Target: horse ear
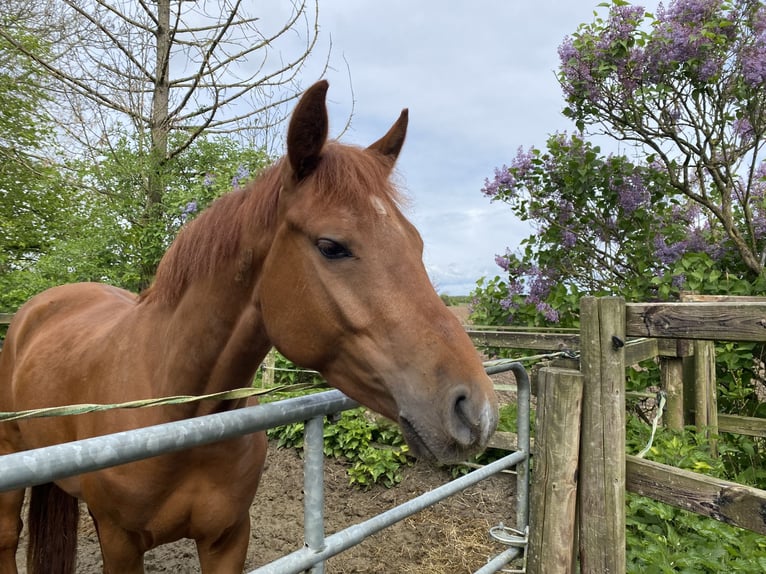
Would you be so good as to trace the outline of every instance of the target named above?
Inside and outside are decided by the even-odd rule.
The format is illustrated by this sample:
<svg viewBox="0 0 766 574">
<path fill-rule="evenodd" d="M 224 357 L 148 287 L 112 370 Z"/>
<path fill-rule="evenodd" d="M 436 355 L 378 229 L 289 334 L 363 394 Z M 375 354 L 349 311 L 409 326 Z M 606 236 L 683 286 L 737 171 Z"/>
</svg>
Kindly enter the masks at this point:
<svg viewBox="0 0 766 574">
<path fill-rule="evenodd" d="M 325 104 L 326 95 L 329 85 L 326 80 L 321 80 L 307 89 L 300 99 L 293 113 L 289 124 L 287 136 L 287 154 L 289 162 L 295 181 L 299 181 L 311 174 L 318 164 L 320 154 L 328 135 L 328 116 Z"/>
<path fill-rule="evenodd" d="M 373 150 L 378 152 L 394 161 L 397 159 L 405 140 L 408 122 L 408 111 L 405 107 L 395 123 L 383 137 L 368 147 L 369 150 Z"/>
</svg>

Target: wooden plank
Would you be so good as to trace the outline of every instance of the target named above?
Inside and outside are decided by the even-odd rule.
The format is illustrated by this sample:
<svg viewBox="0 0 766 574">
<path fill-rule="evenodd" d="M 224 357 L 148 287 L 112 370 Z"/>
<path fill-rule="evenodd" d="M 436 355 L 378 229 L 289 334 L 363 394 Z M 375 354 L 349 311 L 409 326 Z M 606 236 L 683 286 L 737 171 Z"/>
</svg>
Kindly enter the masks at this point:
<svg viewBox="0 0 766 574">
<path fill-rule="evenodd" d="M 531 574 L 553 574 L 573 572 L 575 549 L 577 486 L 577 473 L 581 416 L 582 376 L 579 371 L 546 367 L 540 370 L 536 428 L 537 454 L 534 459 L 530 498 L 530 533 L 527 571 Z"/>
<path fill-rule="evenodd" d="M 657 339 L 658 343 L 658 353 L 660 356 L 673 357 L 684 357 L 691 356 L 693 353 L 692 341 L 684 339 Z"/>
<path fill-rule="evenodd" d="M 753 302 L 766 303 L 766 297 L 760 296 L 743 296 L 721 295 L 709 295 L 690 292 L 682 292 L 680 296 L 681 301 L 687 302 Z"/>
<path fill-rule="evenodd" d="M 586 574 L 624 574 L 626 566 L 625 545 L 625 364 L 624 356 L 625 326 L 625 304 L 622 298 L 612 297 L 600 298 L 586 297 L 580 300 L 581 334 L 581 368 L 584 380 L 583 401 L 583 415 L 581 431 L 579 495 L 579 546 L 581 573 Z"/>
<path fill-rule="evenodd" d="M 642 338 L 631 341 L 628 341 L 625 346 L 625 361 L 626 365 L 633 365 L 642 361 L 655 357 L 659 354 L 658 343 L 658 339 L 648 338 Z"/>
<path fill-rule="evenodd" d="M 660 386 L 666 393 L 667 406 L 665 413 L 665 423 L 670 429 L 679 430 L 683 429 L 684 425 L 684 410 L 683 359 L 674 357 L 660 357 Z"/>
<path fill-rule="evenodd" d="M 649 337 L 739 341 L 766 341 L 766 303 L 748 302 L 691 302 L 687 303 L 630 303 L 626 305 L 626 330 L 628 335 Z"/>
<path fill-rule="evenodd" d="M 484 347 L 513 348 L 550 351 L 569 350 L 579 350 L 579 335 L 574 334 L 543 332 L 524 332 L 477 330 L 468 329 L 467 332 L 475 346 Z"/>
<path fill-rule="evenodd" d="M 509 451 L 514 451 L 518 450 L 518 437 L 516 433 L 508 431 L 496 431 L 490 438 L 487 444 L 487 448 L 494 448 Z M 534 455 L 534 438 L 530 439 L 532 452 Z"/>
<path fill-rule="evenodd" d="M 696 390 L 695 391 L 695 422 L 698 432 L 705 432 L 710 441 L 712 452 L 717 454 L 717 443 L 714 437 L 718 430 L 717 394 L 715 362 L 715 346 L 713 341 L 694 340 L 694 373 Z"/>
<path fill-rule="evenodd" d="M 0 313 L 0 325 L 9 325 L 14 314 L 10 313 Z"/>
<path fill-rule="evenodd" d="M 718 419 L 719 431 L 725 432 L 729 432 L 751 436 L 766 437 L 766 419 L 753 417 L 747 417 L 718 413 Z"/>
<path fill-rule="evenodd" d="M 664 503 L 766 535 L 766 491 L 714 478 L 628 455 L 626 462 L 628 490 Z"/>
</svg>

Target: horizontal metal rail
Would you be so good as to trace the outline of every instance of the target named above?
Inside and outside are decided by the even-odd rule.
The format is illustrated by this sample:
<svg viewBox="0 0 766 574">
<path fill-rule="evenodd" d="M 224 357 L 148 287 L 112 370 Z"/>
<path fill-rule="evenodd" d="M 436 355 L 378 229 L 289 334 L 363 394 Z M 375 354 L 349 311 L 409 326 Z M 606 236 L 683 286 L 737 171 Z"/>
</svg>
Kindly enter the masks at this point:
<svg viewBox="0 0 766 574">
<path fill-rule="evenodd" d="M 252 571 L 247 574 L 296 574 L 309 570 L 314 574 L 324 574 L 326 560 L 358 544 L 371 535 L 477 483 L 486 478 L 513 466 L 517 466 L 517 510 L 516 529 L 522 532 L 527 531 L 528 513 L 531 385 L 526 371 L 519 362 L 494 365 L 485 369 L 489 375 L 512 370 L 518 387 L 517 404 L 518 450 L 471 473 L 447 483 L 367 520 L 348 527 L 325 538 L 323 522 L 323 439 L 321 419 L 308 420 L 304 437 L 304 517 L 305 547 Z M 499 570 L 522 553 L 526 545 L 526 536 L 513 540 L 513 546 L 488 562 L 477 574 L 488 574 Z"/>
<path fill-rule="evenodd" d="M 12 490 L 49 482 L 63 478 L 215 442 L 282 425 L 290 424 L 360 406 L 336 389 L 324 392 L 240 409 L 85 439 L 6 455 L 0 458 L 0 491 Z"/>
<path fill-rule="evenodd" d="M 45 483 L 80 474 L 220 441 L 282 425 L 306 421 L 305 439 L 306 459 L 305 473 L 306 507 L 305 529 L 306 547 L 253 571 L 249 574 L 301 572 L 312 567 L 315 574 L 324 573 L 324 560 L 360 543 L 367 537 L 506 468 L 517 466 L 518 486 L 517 527 L 526 528 L 528 491 L 529 421 L 529 379 L 519 362 L 488 367 L 489 374 L 512 369 L 516 377 L 519 392 L 518 401 L 519 450 L 505 457 L 369 519 L 325 538 L 323 530 L 323 431 L 323 416 L 360 406 L 339 391 L 335 390 L 199 417 L 95 437 L 7 455 L 0 457 L 0 492 Z M 487 564 L 480 572 L 494 572 L 521 552 L 521 548 L 510 548 Z"/>
<path fill-rule="evenodd" d="M 249 574 L 263 574 L 279 572 L 281 574 L 299 573 L 310 568 L 314 564 L 329 558 L 361 542 L 367 537 L 421 510 L 463 490 L 492 475 L 526 460 L 527 452 L 517 451 L 468 474 L 447 483 L 367 520 L 347 528 L 325 538 L 323 550 L 317 551 L 305 547 L 276 561 L 250 572 Z"/>
</svg>

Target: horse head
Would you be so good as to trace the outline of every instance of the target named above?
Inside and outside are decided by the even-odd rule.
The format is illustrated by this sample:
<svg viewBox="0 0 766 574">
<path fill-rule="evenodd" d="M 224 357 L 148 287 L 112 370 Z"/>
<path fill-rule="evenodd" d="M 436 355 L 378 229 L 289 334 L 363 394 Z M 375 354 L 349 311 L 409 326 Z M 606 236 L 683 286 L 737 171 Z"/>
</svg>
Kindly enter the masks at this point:
<svg viewBox="0 0 766 574">
<path fill-rule="evenodd" d="M 408 118 L 406 109 L 383 137 L 365 149 L 327 141 L 328 119 L 325 103 L 327 82 L 318 82 L 303 95 L 292 116 L 287 134 L 287 155 L 282 161 L 276 232 L 263 266 L 256 297 L 266 330 L 277 349 L 296 364 L 319 370 L 330 384 L 370 408 L 398 422 L 414 455 L 443 462 L 457 461 L 483 448 L 497 423 L 497 403 L 492 383 L 485 373 L 478 354 L 462 326 L 435 292 L 422 262 L 423 242 L 415 227 L 402 215 L 400 197 L 390 178 L 405 138 Z"/>
</svg>

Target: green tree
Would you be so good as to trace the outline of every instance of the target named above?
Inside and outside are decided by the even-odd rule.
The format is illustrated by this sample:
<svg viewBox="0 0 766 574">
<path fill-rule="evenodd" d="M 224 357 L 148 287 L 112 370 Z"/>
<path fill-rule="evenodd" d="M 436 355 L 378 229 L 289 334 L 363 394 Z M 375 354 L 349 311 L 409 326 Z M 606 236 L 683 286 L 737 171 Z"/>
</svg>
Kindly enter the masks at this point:
<svg viewBox="0 0 766 574">
<path fill-rule="evenodd" d="M 139 260 L 146 245 L 152 244 L 153 256 L 159 259 L 182 226 L 217 197 L 237 186 L 243 185 L 268 165 L 271 160 L 264 151 L 243 146 L 239 141 L 221 136 L 200 137 L 172 163 L 173 170 L 167 174 L 167 190 L 163 197 L 163 217 L 148 227 L 130 216 L 133 212 L 140 215 L 143 197 L 136 179 L 141 177 L 142 163 L 149 160 L 126 135 L 97 163 L 84 162 L 68 164 L 70 185 L 60 187 L 61 196 L 67 200 L 45 202 L 38 198 L 38 204 L 54 212 L 57 206 L 60 212 L 50 220 L 61 232 L 26 264 L 0 274 L 0 309 L 11 312 L 32 295 L 54 285 L 80 281 L 102 281 L 136 291 L 142 289 Z M 99 194 L 94 189 L 105 190 Z"/>
<path fill-rule="evenodd" d="M 14 48 L 15 44 L 23 45 L 29 53 L 43 54 L 47 49 L 45 43 L 39 38 L 27 32 L 23 25 L 23 15 L 9 8 L 0 15 L 0 26 L 8 37 L 13 37 L 13 45 L 0 36 L 0 163 L 0 289 L 6 296 L 13 297 L 8 291 L 10 286 L 2 279 L 8 274 L 26 269 L 61 236 L 62 230 L 57 223 L 57 216 L 64 207 L 56 173 L 46 155 L 51 144 L 52 123 L 45 110 L 50 102 L 43 85 L 44 73 L 33 60 L 21 54 Z"/>
<path fill-rule="evenodd" d="M 262 18 L 245 2 L 204 4 L 174 0 L 159 0 L 155 2 L 99 1 L 87 6 L 75 0 L 48 2 L 43 10 L 28 0 L 8 0 L 10 6 L 26 9 L 25 27 L 48 41 L 48 52 L 35 51 L 1 27 L 0 38 L 22 55 L 47 70 L 46 88 L 56 106 L 57 127 L 73 157 L 85 157 L 98 164 L 108 155 L 121 156 L 124 136 L 135 142 L 136 176 L 131 181 L 143 200 L 130 206 L 139 210 L 120 214 L 129 219 L 138 239 L 133 259 L 143 287 L 151 280 L 158 260 L 157 232 L 173 214 L 165 211 L 172 202 L 166 196 L 177 168 L 173 165 L 196 140 L 206 134 L 228 135 L 248 142 L 269 137 L 270 131 L 283 120 L 284 104 L 300 93 L 297 77 L 318 42 L 318 5 L 305 0 L 282 5 Z"/>
</svg>

